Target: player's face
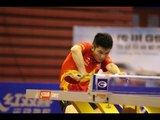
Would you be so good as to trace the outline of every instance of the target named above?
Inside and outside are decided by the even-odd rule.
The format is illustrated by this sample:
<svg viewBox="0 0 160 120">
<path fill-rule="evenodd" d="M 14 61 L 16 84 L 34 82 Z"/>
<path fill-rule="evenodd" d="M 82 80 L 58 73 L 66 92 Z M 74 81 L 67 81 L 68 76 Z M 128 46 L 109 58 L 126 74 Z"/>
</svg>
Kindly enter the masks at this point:
<svg viewBox="0 0 160 120">
<path fill-rule="evenodd" d="M 99 62 L 103 62 L 104 61 L 106 57 L 109 53 L 111 49 L 110 48 L 106 49 L 102 47 L 93 47 L 92 49 L 93 55 L 96 61 Z"/>
</svg>

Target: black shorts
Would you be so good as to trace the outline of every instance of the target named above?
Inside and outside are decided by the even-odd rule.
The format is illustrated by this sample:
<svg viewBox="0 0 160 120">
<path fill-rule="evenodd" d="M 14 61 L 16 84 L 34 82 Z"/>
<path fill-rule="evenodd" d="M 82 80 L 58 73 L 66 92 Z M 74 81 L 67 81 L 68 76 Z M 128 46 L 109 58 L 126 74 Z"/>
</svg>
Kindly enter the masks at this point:
<svg viewBox="0 0 160 120">
<path fill-rule="evenodd" d="M 67 101 L 60 101 L 59 104 L 60 102 L 60 107 L 63 113 L 65 113 L 65 110 L 68 105 L 71 105 L 71 102 Z"/>
<path fill-rule="evenodd" d="M 67 101 L 60 101 L 60 106 L 63 113 L 65 113 L 65 110 L 68 105 L 71 105 L 71 102 Z M 94 103 L 89 103 L 94 110 L 97 108 L 98 108 L 96 104 Z"/>
</svg>

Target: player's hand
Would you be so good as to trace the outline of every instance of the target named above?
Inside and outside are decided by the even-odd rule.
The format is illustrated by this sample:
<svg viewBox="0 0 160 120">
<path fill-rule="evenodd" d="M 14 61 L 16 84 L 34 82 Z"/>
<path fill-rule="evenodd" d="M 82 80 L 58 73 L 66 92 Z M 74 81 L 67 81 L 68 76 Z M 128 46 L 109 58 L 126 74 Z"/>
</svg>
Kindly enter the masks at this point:
<svg viewBox="0 0 160 120">
<path fill-rule="evenodd" d="M 70 71 L 68 71 L 63 77 L 65 81 L 72 84 L 76 84 L 80 82 L 81 80 L 85 81 L 89 79 L 90 79 L 90 74 L 88 73 L 83 73 L 85 74 L 78 72 L 80 71 L 72 70 Z M 83 79 L 84 78 L 86 79 Z"/>
<path fill-rule="evenodd" d="M 121 72 L 121 71 L 117 74 L 122 75 L 127 75 L 127 73 L 125 72 Z"/>
<path fill-rule="evenodd" d="M 77 81 L 80 81 L 84 76 L 85 78 L 85 75 L 80 73 L 75 73 L 77 74 L 71 74 L 70 77 Z"/>
<path fill-rule="evenodd" d="M 109 75 L 127 75 L 127 73 L 125 72 L 121 72 L 121 71 L 118 73 L 112 73 L 108 71 L 106 72 L 104 72 L 104 74 Z"/>
</svg>

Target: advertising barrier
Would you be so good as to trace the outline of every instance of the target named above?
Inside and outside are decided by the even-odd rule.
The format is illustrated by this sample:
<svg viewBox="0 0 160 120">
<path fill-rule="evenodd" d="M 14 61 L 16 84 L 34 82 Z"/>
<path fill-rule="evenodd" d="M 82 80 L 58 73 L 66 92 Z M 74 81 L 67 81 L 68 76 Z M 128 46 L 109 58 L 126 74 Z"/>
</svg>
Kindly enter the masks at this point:
<svg viewBox="0 0 160 120">
<path fill-rule="evenodd" d="M 54 101 L 39 99 L 27 98 L 25 97 L 26 91 L 26 89 L 33 89 L 54 90 L 59 90 L 59 84 L 48 84 L 28 83 L 6 83 L 0 82 L 0 113 L 62 113 L 61 109 L 60 108 L 59 101 Z"/>
</svg>

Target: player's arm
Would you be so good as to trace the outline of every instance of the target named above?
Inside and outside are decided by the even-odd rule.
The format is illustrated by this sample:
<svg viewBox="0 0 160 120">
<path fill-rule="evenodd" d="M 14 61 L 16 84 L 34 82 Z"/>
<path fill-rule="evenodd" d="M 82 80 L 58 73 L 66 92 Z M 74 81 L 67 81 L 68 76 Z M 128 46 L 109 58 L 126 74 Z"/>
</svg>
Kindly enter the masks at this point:
<svg viewBox="0 0 160 120">
<path fill-rule="evenodd" d="M 81 47 L 78 45 L 74 45 L 71 49 L 72 57 L 74 61 L 75 62 L 79 72 L 84 76 L 85 76 L 87 72 L 86 71 L 84 63 L 84 59 L 82 53 Z"/>
</svg>

